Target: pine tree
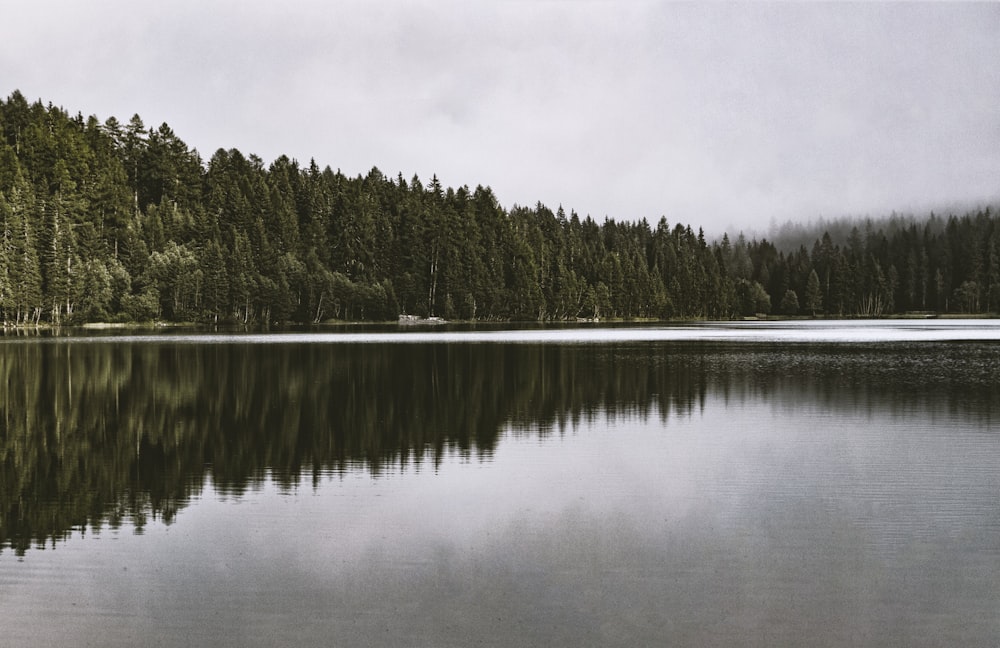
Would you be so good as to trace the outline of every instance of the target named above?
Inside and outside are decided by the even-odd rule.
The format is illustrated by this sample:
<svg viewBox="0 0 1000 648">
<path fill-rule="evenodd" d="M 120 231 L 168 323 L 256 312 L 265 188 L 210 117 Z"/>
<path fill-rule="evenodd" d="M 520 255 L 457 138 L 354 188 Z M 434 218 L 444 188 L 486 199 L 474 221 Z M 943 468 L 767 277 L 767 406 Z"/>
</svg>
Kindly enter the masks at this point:
<svg viewBox="0 0 1000 648">
<path fill-rule="evenodd" d="M 815 270 L 811 270 L 809 274 L 806 284 L 804 297 L 805 301 L 805 308 L 814 318 L 822 309 L 823 301 L 821 287 L 819 277 Z"/>
<path fill-rule="evenodd" d="M 22 180 L 15 186 L 6 209 L 4 235 L 7 251 L 7 278 L 9 289 L 8 303 L 4 305 L 7 318 L 13 314 L 15 325 L 38 323 L 42 310 L 42 278 L 33 225 L 35 208 L 30 189 Z"/>
<path fill-rule="evenodd" d="M 798 297 L 794 290 L 788 289 L 782 299 L 780 306 L 782 313 L 793 316 L 798 314 L 799 308 L 799 302 Z"/>
</svg>

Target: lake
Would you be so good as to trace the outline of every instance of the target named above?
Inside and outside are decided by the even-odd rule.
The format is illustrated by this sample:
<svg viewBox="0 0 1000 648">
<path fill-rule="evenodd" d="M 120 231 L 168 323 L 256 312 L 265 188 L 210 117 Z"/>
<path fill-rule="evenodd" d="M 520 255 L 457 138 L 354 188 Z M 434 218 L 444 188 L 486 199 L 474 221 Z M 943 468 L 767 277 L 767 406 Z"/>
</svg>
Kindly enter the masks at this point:
<svg viewBox="0 0 1000 648">
<path fill-rule="evenodd" d="M 9 645 L 677 646 L 998 646 L 1000 637 L 1000 322 L 993 320 L 759 323 L 523 329 L 347 329 L 333 333 L 10 335 L 0 338 L 0 642 Z"/>
</svg>

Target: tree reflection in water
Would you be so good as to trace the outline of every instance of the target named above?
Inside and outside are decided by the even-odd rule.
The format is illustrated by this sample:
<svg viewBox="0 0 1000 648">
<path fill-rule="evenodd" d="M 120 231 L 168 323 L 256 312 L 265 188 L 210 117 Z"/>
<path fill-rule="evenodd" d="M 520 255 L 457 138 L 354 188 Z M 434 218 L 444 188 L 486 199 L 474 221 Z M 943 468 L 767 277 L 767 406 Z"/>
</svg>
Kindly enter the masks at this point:
<svg viewBox="0 0 1000 648">
<path fill-rule="evenodd" d="M 481 459 L 491 457 L 503 433 L 544 435 L 605 416 L 630 413 L 645 417 L 691 416 L 704 408 L 709 393 L 730 400 L 762 399 L 780 391 L 782 402 L 811 402 L 830 409 L 923 412 L 996 420 L 999 399 L 992 378 L 1000 373 L 997 348 L 987 345 L 801 345 L 778 349 L 759 344 L 643 343 L 604 345 L 460 344 L 203 344 L 164 340 L 155 342 L 94 343 L 45 340 L 0 341 L 0 545 L 18 553 L 65 538 L 72 532 L 131 523 L 139 532 L 150 517 L 169 523 L 210 477 L 217 490 L 238 495 L 268 476 L 280 484 L 295 485 L 302 477 L 364 469 L 377 476 L 387 465 L 438 464 L 449 454 Z"/>
</svg>

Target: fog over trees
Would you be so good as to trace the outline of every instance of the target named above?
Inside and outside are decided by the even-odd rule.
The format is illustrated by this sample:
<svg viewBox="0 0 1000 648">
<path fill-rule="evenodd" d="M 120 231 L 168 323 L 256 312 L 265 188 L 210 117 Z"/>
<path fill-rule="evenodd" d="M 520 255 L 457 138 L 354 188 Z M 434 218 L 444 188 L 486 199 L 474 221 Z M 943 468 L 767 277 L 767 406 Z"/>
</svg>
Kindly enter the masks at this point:
<svg viewBox="0 0 1000 648">
<path fill-rule="evenodd" d="M 450 188 L 437 179 L 389 177 L 376 168 L 355 177 L 281 156 L 269 165 L 256 156 L 222 148 L 205 160 L 165 123 L 152 128 L 137 114 L 127 121 L 75 115 L 14 92 L 0 104 L 0 312 L 5 325 L 70 324 L 99 321 L 141 322 L 154 320 L 253 324 L 314 323 L 332 319 L 382 321 L 406 314 L 472 320 L 563 320 L 581 318 L 730 318 L 761 314 L 823 317 L 882 316 L 913 311 L 991 313 L 1000 311 L 1000 223 L 989 207 L 955 214 L 832 223 L 809 240 L 786 246 L 736 233 L 708 242 L 695 224 L 606 219 L 602 222 L 544 205 L 504 207 L 488 186 Z"/>
</svg>

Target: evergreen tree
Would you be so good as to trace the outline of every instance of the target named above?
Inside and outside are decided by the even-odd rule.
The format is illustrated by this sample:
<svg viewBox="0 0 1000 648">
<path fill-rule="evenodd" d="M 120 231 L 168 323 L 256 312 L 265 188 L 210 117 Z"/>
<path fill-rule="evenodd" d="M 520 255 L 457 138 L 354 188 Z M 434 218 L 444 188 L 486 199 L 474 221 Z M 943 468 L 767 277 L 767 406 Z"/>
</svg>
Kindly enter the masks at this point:
<svg viewBox="0 0 1000 648">
<path fill-rule="evenodd" d="M 823 300 L 819 277 L 815 270 L 812 270 L 808 276 L 805 289 L 805 308 L 814 318 L 818 313 L 822 312 Z"/>
<path fill-rule="evenodd" d="M 785 292 L 780 305 L 781 312 L 787 315 L 797 315 L 799 310 L 799 302 L 798 297 L 794 290 L 789 289 Z"/>
<path fill-rule="evenodd" d="M 15 324 L 37 324 L 41 318 L 43 304 L 41 269 L 37 251 L 33 222 L 36 218 L 34 201 L 29 187 L 22 180 L 14 187 L 10 202 L 0 200 L 5 206 L 3 240 L 5 249 L 7 294 L 4 305 L 5 320 L 12 319 Z"/>
<path fill-rule="evenodd" d="M 26 99 L 16 91 L 0 105 L 0 304 L 5 320 L 20 324 L 163 318 L 263 324 L 348 319 L 394 319 L 400 312 L 471 319 L 571 320 L 580 317 L 721 318 L 769 312 L 772 303 L 785 313 L 876 316 L 909 310 L 996 312 L 1000 307 L 1000 233 L 995 212 L 988 209 L 948 217 L 868 219 L 818 232 L 813 244 L 781 249 L 771 241 L 725 236 L 714 245 L 690 225 L 592 219 L 541 204 L 505 209 L 487 186 L 447 188 L 436 175 L 427 183 L 387 177 L 376 167 L 352 178 L 311 161 L 305 169 L 284 155 L 267 167 L 259 157 L 219 149 L 206 163 L 166 124 L 149 130 L 137 114 L 125 124 L 112 117 L 104 121 Z"/>
</svg>

